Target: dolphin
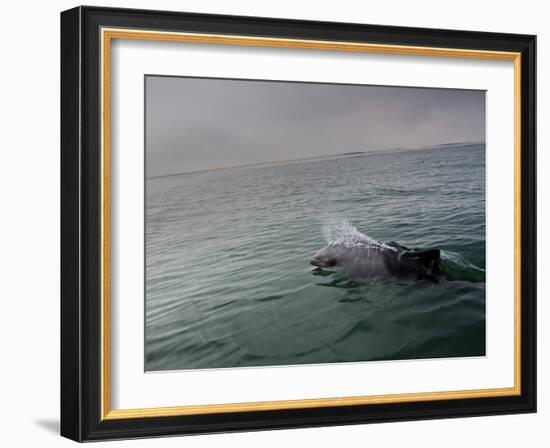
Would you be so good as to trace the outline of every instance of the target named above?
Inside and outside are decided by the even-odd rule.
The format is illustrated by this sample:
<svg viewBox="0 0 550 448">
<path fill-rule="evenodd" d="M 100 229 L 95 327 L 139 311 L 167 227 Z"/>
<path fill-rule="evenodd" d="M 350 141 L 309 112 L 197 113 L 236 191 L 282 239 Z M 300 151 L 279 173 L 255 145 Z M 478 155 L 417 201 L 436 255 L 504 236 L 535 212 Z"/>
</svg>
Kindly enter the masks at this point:
<svg viewBox="0 0 550 448">
<path fill-rule="evenodd" d="M 380 242 L 357 232 L 361 237 L 347 238 L 339 238 L 319 250 L 310 261 L 311 265 L 327 270 L 348 273 L 351 279 L 377 277 L 394 277 L 413 280 L 426 279 L 438 283 L 442 276 L 440 268 L 441 254 L 439 249 L 420 250 L 407 248 L 393 241 L 389 242 Z"/>
</svg>

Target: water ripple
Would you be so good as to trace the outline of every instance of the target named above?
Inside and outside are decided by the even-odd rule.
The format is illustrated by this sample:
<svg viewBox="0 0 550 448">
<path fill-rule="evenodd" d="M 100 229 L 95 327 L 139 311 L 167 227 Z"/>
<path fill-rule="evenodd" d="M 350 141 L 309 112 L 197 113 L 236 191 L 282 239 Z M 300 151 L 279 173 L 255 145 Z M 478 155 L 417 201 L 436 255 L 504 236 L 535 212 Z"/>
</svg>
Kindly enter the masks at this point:
<svg viewBox="0 0 550 448">
<path fill-rule="evenodd" d="M 205 368 L 484 355 L 485 351 L 485 154 L 483 145 L 469 145 L 399 153 L 370 155 L 171 177 L 146 181 L 146 370 Z M 308 265 L 312 255 L 326 243 L 323 226 L 333 220 L 346 219 L 379 241 L 396 241 L 409 247 L 440 247 L 444 259 L 454 270 L 480 268 L 478 282 L 450 281 L 435 285 L 428 282 L 372 281 L 355 285 L 346 276 L 322 273 Z"/>
</svg>

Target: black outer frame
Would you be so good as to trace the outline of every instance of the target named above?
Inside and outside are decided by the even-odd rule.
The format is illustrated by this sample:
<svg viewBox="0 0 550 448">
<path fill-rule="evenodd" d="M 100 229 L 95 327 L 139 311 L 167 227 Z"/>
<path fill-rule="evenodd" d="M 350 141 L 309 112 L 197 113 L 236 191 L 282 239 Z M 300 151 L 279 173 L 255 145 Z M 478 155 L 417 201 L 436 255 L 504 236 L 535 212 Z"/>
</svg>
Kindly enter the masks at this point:
<svg viewBox="0 0 550 448">
<path fill-rule="evenodd" d="M 95 7 L 78 7 L 61 13 L 61 435 L 77 441 L 83 441 L 253 430 L 324 426 L 348 424 L 536 412 L 536 97 L 536 36 L 525 35 L 293 20 Z M 521 52 L 521 200 L 522 206 L 521 231 L 521 395 L 516 396 L 317 408 L 115 420 L 100 420 L 100 298 L 100 98 L 100 27 L 115 27 L 285 38 L 344 41 L 435 47 Z"/>
</svg>

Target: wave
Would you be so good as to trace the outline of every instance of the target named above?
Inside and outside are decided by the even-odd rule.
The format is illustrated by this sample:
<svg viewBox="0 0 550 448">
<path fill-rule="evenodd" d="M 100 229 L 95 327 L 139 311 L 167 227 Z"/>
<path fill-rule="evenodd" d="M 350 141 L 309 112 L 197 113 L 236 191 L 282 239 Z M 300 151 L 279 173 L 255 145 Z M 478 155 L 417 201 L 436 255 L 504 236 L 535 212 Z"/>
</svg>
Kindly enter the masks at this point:
<svg viewBox="0 0 550 448">
<path fill-rule="evenodd" d="M 460 280 L 474 282 L 485 282 L 486 274 L 486 270 L 475 265 L 458 253 L 446 250 L 441 250 L 441 269 L 444 273 L 447 279 L 452 280 Z"/>
</svg>

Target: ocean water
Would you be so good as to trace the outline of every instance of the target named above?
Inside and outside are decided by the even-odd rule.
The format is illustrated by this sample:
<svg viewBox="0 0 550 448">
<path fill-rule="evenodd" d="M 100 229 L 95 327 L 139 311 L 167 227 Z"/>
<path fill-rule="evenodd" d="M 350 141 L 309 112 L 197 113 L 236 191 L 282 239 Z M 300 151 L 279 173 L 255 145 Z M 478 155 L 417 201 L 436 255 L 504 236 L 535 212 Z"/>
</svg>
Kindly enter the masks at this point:
<svg viewBox="0 0 550 448">
<path fill-rule="evenodd" d="M 408 151 L 353 155 L 148 179 L 146 185 L 146 313 L 145 348 L 146 370 L 167 370 L 476 356 L 485 355 L 485 145 L 463 144 Z M 379 241 L 394 241 L 412 248 L 440 248 L 447 278 L 438 283 L 384 278 L 352 282 L 344 273 L 330 273 L 311 266 L 308 261 L 342 228 L 354 228 Z"/>
</svg>

